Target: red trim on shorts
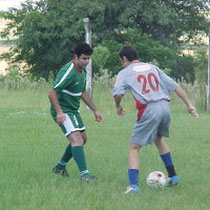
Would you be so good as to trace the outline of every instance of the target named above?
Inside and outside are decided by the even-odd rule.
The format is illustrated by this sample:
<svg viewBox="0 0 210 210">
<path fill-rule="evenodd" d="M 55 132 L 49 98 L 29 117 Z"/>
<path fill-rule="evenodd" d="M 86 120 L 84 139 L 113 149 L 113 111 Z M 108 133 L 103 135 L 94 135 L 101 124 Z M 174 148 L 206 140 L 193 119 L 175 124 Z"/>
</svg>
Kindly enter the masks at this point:
<svg viewBox="0 0 210 210">
<path fill-rule="evenodd" d="M 77 66 L 74 60 L 72 60 L 72 62 L 75 66 L 77 71 L 81 76 L 82 74 L 82 73 Z"/>
<path fill-rule="evenodd" d="M 143 104 L 140 102 L 134 97 L 133 97 L 136 102 L 136 109 L 138 109 L 137 121 L 139 121 L 141 117 L 143 114 L 143 113 L 147 106 L 146 104 Z"/>
</svg>

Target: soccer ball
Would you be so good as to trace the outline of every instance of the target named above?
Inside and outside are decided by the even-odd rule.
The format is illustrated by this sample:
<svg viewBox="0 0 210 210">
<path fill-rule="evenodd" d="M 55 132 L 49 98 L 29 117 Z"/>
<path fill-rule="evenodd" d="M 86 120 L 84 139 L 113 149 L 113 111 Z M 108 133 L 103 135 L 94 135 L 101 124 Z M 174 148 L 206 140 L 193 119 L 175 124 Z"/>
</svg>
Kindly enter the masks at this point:
<svg viewBox="0 0 210 210">
<path fill-rule="evenodd" d="M 162 189 L 167 186 L 169 179 L 163 172 L 158 171 L 154 171 L 150 173 L 147 177 L 146 181 L 148 186 L 153 189 Z"/>
</svg>

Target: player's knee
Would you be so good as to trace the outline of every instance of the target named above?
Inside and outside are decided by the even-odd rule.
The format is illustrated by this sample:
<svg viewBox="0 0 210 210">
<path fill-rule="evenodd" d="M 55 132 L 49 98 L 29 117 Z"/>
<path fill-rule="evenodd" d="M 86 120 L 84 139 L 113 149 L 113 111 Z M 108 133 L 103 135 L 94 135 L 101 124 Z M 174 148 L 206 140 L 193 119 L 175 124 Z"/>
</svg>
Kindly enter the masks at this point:
<svg viewBox="0 0 210 210">
<path fill-rule="evenodd" d="M 141 145 L 136 145 L 138 144 L 131 143 L 129 147 L 129 150 L 135 150 L 139 151 L 141 147 Z"/>
<path fill-rule="evenodd" d="M 76 146 L 83 146 L 84 142 L 83 143 L 83 139 L 80 133 L 81 132 L 75 132 L 71 133 L 68 137 L 69 141 L 70 139 L 71 144 L 73 147 Z"/>
<path fill-rule="evenodd" d="M 156 140 L 154 142 L 157 147 L 161 147 L 161 146 L 163 142 L 162 138 L 160 137 L 156 138 Z"/>
</svg>

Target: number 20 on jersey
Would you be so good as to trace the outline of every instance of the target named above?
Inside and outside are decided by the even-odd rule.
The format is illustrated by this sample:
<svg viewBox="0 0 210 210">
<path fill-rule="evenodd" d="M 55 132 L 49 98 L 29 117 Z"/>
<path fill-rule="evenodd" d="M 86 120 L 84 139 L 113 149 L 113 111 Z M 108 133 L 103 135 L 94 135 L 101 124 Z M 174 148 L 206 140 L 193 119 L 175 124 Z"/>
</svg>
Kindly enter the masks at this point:
<svg viewBox="0 0 210 210">
<path fill-rule="evenodd" d="M 138 74 L 137 81 L 140 83 L 142 83 L 142 94 L 147 94 L 151 92 L 149 91 L 158 91 L 159 89 L 159 83 L 158 79 L 154 73 L 150 73 L 146 76 L 141 74 L 139 76 Z"/>
</svg>

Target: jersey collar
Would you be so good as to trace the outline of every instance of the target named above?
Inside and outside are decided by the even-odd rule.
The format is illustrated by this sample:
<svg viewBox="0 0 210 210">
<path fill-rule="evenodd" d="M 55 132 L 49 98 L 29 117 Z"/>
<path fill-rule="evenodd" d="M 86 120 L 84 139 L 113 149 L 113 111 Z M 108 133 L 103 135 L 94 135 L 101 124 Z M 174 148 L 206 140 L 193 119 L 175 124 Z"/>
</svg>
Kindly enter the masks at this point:
<svg viewBox="0 0 210 210">
<path fill-rule="evenodd" d="M 75 66 L 76 67 L 76 71 L 81 75 L 82 75 L 82 73 L 79 69 L 74 60 L 72 60 L 72 62 Z"/>
</svg>

